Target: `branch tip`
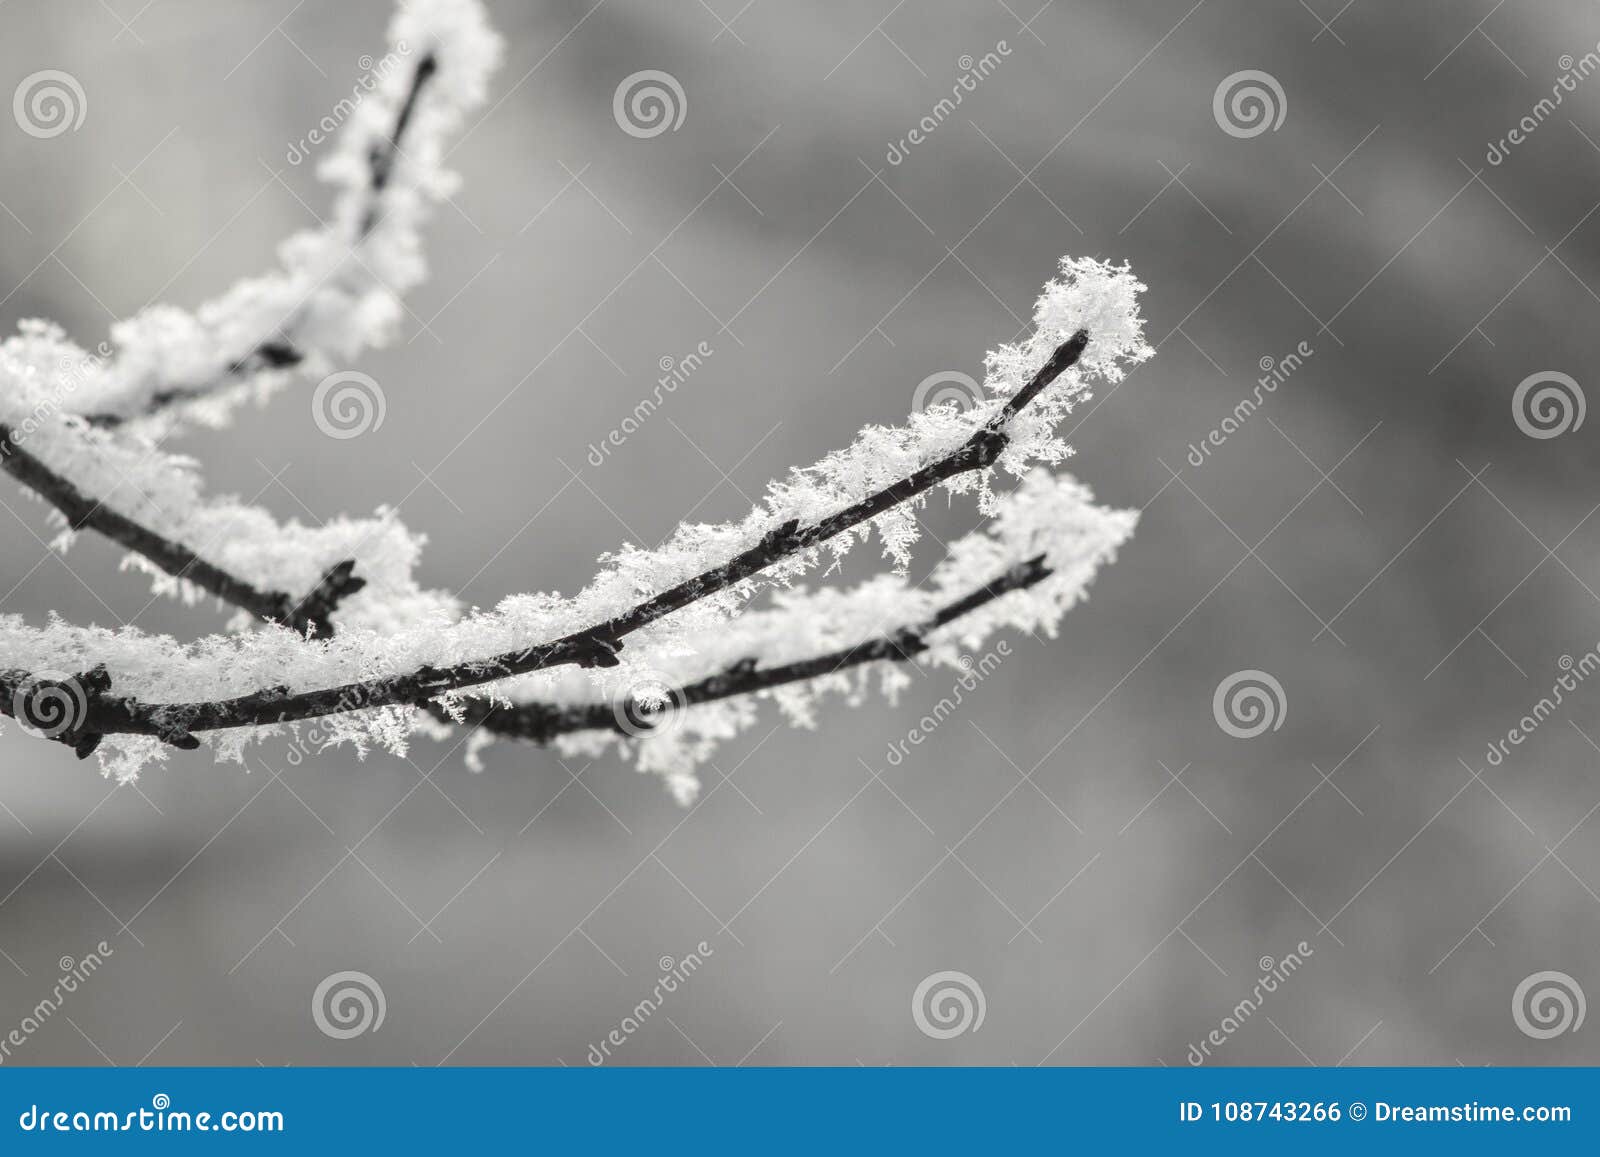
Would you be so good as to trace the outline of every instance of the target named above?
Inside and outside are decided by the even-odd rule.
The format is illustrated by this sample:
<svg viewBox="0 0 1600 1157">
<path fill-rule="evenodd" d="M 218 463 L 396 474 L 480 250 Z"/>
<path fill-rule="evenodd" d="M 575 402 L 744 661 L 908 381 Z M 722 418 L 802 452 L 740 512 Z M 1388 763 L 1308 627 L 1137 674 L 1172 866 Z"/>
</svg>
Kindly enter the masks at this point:
<svg viewBox="0 0 1600 1157">
<path fill-rule="evenodd" d="M 284 604 L 283 623 L 298 633 L 316 639 L 330 639 L 335 633 L 331 618 L 343 599 L 367 587 L 367 579 L 353 575 L 357 560 L 346 559 L 328 569 L 315 587 L 296 603 L 287 595 L 281 595 Z"/>
</svg>

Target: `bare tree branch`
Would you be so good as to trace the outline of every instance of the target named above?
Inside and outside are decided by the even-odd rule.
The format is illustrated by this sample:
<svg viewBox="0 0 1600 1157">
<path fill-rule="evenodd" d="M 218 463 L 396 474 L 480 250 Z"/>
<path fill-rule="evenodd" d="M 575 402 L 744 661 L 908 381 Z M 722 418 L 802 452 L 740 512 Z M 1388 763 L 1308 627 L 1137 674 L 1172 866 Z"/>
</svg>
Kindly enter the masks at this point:
<svg viewBox="0 0 1600 1157">
<path fill-rule="evenodd" d="M 390 705 L 430 706 L 428 702 L 447 692 L 563 665 L 614 666 L 624 637 L 694 603 L 728 589 L 780 561 L 811 548 L 914 497 L 955 476 L 992 465 L 1010 442 L 1009 422 L 1081 357 L 1090 337 L 1082 329 L 1058 347 L 1036 374 L 963 444 L 947 456 L 811 525 L 790 521 L 768 533 L 756 545 L 613 618 L 546 643 L 444 668 L 424 667 L 414 671 L 305 692 L 275 687 L 224 700 L 152 705 L 110 694 L 106 678 L 92 678 L 84 708 L 70 729 L 54 737 L 86 755 L 104 734 L 149 734 L 181 748 L 194 746 L 192 732 L 281 723 Z M 26 699 L 27 672 L 0 673 L 0 712 L 13 715 Z M 213 581 L 238 582 L 214 567 Z M 175 547 L 161 539 L 157 549 Z"/>
<path fill-rule="evenodd" d="M 320 638 L 332 637 L 329 617 L 342 598 L 366 586 L 365 580 L 353 575 L 354 560 L 346 560 L 329 569 L 312 591 L 299 600 L 284 592 L 261 589 L 202 558 L 187 547 L 152 530 L 87 495 L 20 445 L 11 428 L 0 422 L 0 468 L 58 508 L 74 531 L 93 529 L 147 559 L 171 576 L 187 581 L 265 621 Z"/>
</svg>

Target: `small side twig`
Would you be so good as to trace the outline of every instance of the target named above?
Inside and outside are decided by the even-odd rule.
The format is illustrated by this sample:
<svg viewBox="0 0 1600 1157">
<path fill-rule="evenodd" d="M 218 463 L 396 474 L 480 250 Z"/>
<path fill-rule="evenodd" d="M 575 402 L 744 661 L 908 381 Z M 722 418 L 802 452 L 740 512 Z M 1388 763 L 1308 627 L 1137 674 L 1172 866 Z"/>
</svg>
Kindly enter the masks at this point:
<svg viewBox="0 0 1600 1157">
<path fill-rule="evenodd" d="M 330 618 L 344 598 L 366 588 L 367 579 L 354 575 L 355 560 L 347 559 L 328 569 L 314 588 L 288 610 L 285 621 L 300 634 L 310 633 L 313 638 L 332 638 L 335 632 Z"/>
</svg>

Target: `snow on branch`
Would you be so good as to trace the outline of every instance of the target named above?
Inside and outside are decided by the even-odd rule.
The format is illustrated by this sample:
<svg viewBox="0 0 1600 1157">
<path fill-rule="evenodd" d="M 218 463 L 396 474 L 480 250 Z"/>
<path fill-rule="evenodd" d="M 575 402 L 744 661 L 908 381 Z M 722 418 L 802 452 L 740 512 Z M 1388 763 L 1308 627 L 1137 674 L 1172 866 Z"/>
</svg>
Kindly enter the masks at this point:
<svg viewBox="0 0 1600 1157">
<path fill-rule="evenodd" d="M 16 672 L 106 670 L 118 693 L 92 695 L 65 739 L 83 751 L 93 735 L 117 736 L 127 759 L 115 765 L 124 771 L 160 755 L 160 743 L 189 746 L 196 732 L 267 728 L 328 715 L 349 716 L 330 726 L 332 739 L 402 746 L 419 707 L 443 695 L 569 664 L 597 668 L 648 665 L 655 657 L 702 648 L 762 585 L 791 580 L 828 553 L 836 559 L 876 524 L 887 554 L 904 563 L 918 532 L 913 506 L 936 486 L 981 493 L 985 510 L 998 515 L 1005 506 L 987 487 L 994 467 L 1024 472 L 1029 461 L 1055 461 L 1067 454 L 1052 427 L 1085 394 L 1091 374 L 1107 380 L 1121 376 L 1123 363 L 1147 356 L 1137 312 L 1138 284 L 1125 269 L 1093 261 L 1065 261 L 1062 278 L 1048 285 L 1035 312 L 1036 331 L 1028 341 L 990 355 L 988 385 L 995 396 L 965 412 L 947 406 L 913 416 L 907 428 L 869 427 L 848 447 L 768 488 L 768 500 L 737 524 L 684 526 L 656 551 L 629 549 L 607 558 L 607 568 L 573 600 L 551 595 L 521 596 L 448 625 L 407 623 L 389 634 L 358 627 L 317 645 L 271 632 L 203 641 L 189 649 L 133 632 L 86 632 L 61 625 L 44 632 L 0 629 L 0 654 L 34 651 L 32 660 L 5 664 Z M 75 430 L 65 428 L 115 451 L 121 444 L 107 432 Z M 1074 327 L 1085 317 L 1101 321 L 1104 338 Z M 490 693 L 526 696 L 533 687 L 524 681 Z"/>
<path fill-rule="evenodd" d="M 970 672 L 973 652 L 1002 628 L 1053 635 L 1061 617 L 1083 597 L 1099 566 L 1109 562 L 1134 529 L 1137 512 L 1100 509 L 1085 486 L 1042 469 L 1033 470 L 1016 490 L 999 499 L 994 519 L 983 531 L 959 538 L 925 582 L 913 585 L 899 575 L 881 575 L 855 588 L 783 591 L 769 610 L 746 612 L 687 653 L 650 656 L 651 666 L 607 672 L 611 686 L 598 700 L 591 680 L 569 677 L 537 700 L 501 704 L 467 698 L 457 711 L 464 721 L 503 735 L 555 743 L 565 754 L 595 757 L 614 742 L 636 755 L 640 770 L 662 774 L 679 798 L 687 802 L 698 788 L 691 771 L 724 741 L 755 723 L 754 697 L 774 699 L 794 726 L 815 727 L 818 701 L 832 691 L 858 705 L 869 689 L 873 666 L 891 702 L 910 680 L 897 668 L 910 660 Z"/>
<path fill-rule="evenodd" d="M 326 637 L 336 607 L 345 621 L 384 629 L 425 616 L 455 617 L 457 605 L 445 595 L 420 590 L 412 576 L 423 543 L 386 510 L 369 519 L 336 518 L 319 527 L 277 522 L 270 513 L 229 498 L 206 498 L 193 460 L 162 451 L 136 428 L 102 429 L 61 408 L 62 398 L 108 373 L 105 363 L 76 347 L 53 325 L 28 321 L 18 334 L 0 343 L 0 467 L 57 507 L 66 525 L 53 544 L 64 550 L 84 528 L 101 532 L 128 549 L 127 565 L 150 573 L 156 593 L 173 594 L 193 603 L 208 593 L 243 610 L 250 617 Z"/>
<path fill-rule="evenodd" d="M 354 560 L 346 560 L 329 568 L 313 590 L 300 600 L 282 591 L 263 590 L 205 560 L 184 546 L 92 499 L 23 448 L 20 435 L 0 421 L 0 466 L 59 510 L 73 533 L 91 527 L 175 579 L 188 583 L 242 609 L 261 620 L 320 637 L 331 637 L 331 615 L 342 599 L 366 586 L 366 580 L 353 575 Z"/>
<path fill-rule="evenodd" d="M 580 623 L 549 639 L 461 651 L 466 639 L 498 632 L 511 643 L 529 618 L 513 599 L 493 613 L 471 617 L 427 639 L 436 653 L 444 645 L 460 652 L 447 658 L 405 661 L 398 653 L 366 648 L 359 661 L 369 668 L 376 659 L 397 673 L 306 691 L 284 692 L 285 683 L 274 683 L 270 690 L 218 700 L 112 711 L 101 731 L 166 735 L 172 730 L 171 720 L 181 718 L 185 732 L 300 720 L 362 708 L 418 704 L 444 693 L 569 664 L 590 667 L 617 667 L 624 639 L 686 609 L 721 606 L 730 615 L 752 591 L 757 574 L 797 573 L 818 556 L 820 546 L 871 519 L 904 517 L 903 504 L 943 482 L 992 466 L 1010 446 L 1009 423 L 1078 359 L 1089 340 L 1081 330 L 1059 346 L 1025 386 L 1000 404 L 961 441 L 907 475 L 859 496 L 843 488 L 838 501 L 817 508 L 816 487 L 802 484 L 805 474 L 797 471 L 786 485 L 769 487 L 769 501 L 737 525 L 682 527 L 661 551 L 626 551 L 576 599 L 551 605 L 557 622 Z M 346 633 L 322 648 L 321 657 L 348 661 L 369 640 Z M 909 535 L 904 531 L 886 542 L 886 551 L 904 552 Z M 195 687 L 212 686 L 219 670 L 200 672 Z M 834 469 L 851 460 L 849 453 L 824 460 Z M 640 589 L 667 588 L 634 603 Z M 941 411 L 964 429 L 969 417 Z M 595 610 L 614 608 L 596 623 Z M 626 595 L 617 587 L 625 577 L 630 589 Z M 554 597 L 534 596 L 535 601 L 551 603 Z M 643 559 L 654 567 L 647 580 Z M 851 447 L 859 454 L 868 438 Z M 824 488 L 823 499 L 837 497 Z"/>
<path fill-rule="evenodd" d="M 422 278 L 416 230 L 441 182 L 442 138 L 477 101 L 499 46 L 475 0 L 411 0 L 390 29 L 393 46 L 420 51 L 416 67 L 357 110 L 326 173 L 342 186 L 333 225 L 289 244 L 283 272 L 240 285 L 194 316 L 158 309 L 117 328 L 118 356 L 93 359 L 47 322 L 31 322 L 0 346 L 0 466 L 60 511 L 62 548 L 83 528 L 107 534 L 165 591 L 193 600 L 208 594 L 241 609 L 232 633 L 185 644 L 169 637 L 0 616 L 0 713 L 17 717 L 29 733 L 64 742 L 120 779 L 203 741 L 227 759 L 263 736 L 310 727 L 313 742 L 404 750 L 413 732 L 471 725 L 474 750 L 492 732 L 590 752 L 618 742 L 641 770 L 662 774 L 679 799 L 693 798 L 695 765 L 754 720 L 757 699 L 772 698 L 796 725 L 813 726 L 816 700 L 829 691 L 859 702 L 874 675 L 891 698 L 904 684 L 907 660 L 961 666 L 963 653 L 1004 627 L 1050 634 L 1134 527 L 1134 514 L 1097 508 L 1082 485 L 1048 471 L 1072 453 L 1056 430 L 1096 382 L 1115 382 L 1152 352 L 1142 337 L 1138 283 L 1126 266 L 1067 258 L 1036 304 L 1031 336 L 988 355 L 985 398 L 968 409 L 939 405 L 897 427 L 868 426 L 845 448 L 768 486 L 764 500 L 733 523 L 682 525 L 657 549 L 626 547 L 601 559 L 601 570 L 577 595 L 517 594 L 485 612 L 419 586 L 413 574 L 423 542 L 388 511 L 311 528 L 203 491 L 194 462 L 162 451 L 159 439 L 186 420 L 220 421 L 239 399 L 279 383 L 285 369 L 380 341 L 395 288 Z M 974 495 L 987 526 L 957 541 L 923 584 L 906 580 L 923 504 L 934 489 Z M 849 590 L 794 588 L 808 570 L 834 566 L 875 531 L 893 570 Z M 774 594 L 768 609 L 747 609 L 763 591 Z M 1022 481 L 996 492 L 1002 474 Z"/>
<path fill-rule="evenodd" d="M 483 100 L 501 49 L 478 0 L 411 0 L 398 7 L 389 31 L 389 50 L 341 110 L 354 104 L 318 174 L 337 190 L 330 218 L 315 230 L 297 233 L 279 247 L 280 268 L 240 283 L 194 312 L 157 304 L 112 327 L 114 354 L 106 374 L 73 402 L 94 424 L 108 427 L 154 420 L 168 430 L 187 422 L 222 425 L 237 404 L 252 397 L 263 398 L 287 382 L 295 371 L 319 376 L 370 348 L 383 346 L 399 331 L 401 297 L 426 276 L 419 232 L 435 202 L 452 194 L 457 178 L 442 167 L 447 139 Z"/>
</svg>

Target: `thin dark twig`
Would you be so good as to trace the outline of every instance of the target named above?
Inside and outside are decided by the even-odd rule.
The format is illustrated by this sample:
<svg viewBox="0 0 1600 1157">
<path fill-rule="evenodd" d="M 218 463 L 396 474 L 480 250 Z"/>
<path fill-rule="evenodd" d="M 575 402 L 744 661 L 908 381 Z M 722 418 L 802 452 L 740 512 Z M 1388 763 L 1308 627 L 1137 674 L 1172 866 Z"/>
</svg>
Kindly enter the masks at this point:
<svg viewBox="0 0 1600 1157">
<path fill-rule="evenodd" d="M 304 354 L 285 339 L 265 341 L 243 357 L 231 363 L 226 370 L 227 379 L 245 378 L 267 370 L 292 368 L 304 360 Z M 217 381 L 195 386 L 168 388 L 154 392 L 148 400 L 141 416 L 149 417 L 173 405 L 196 400 L 212 393 L 219 387 Z M 128 418 L 120 414 L 105 412 L 85 415 L 85 421 L 100 428 L 114 428 L 123 424 Z"/>
<path fill-rule="evenodd" d="M 674 711 L 788 684 L 811 680 L 870 662 L 911 660 L 927 648 L 929 634 L 1011 591 L 1027 589 L 1051 575 L 1042 555 L 1017 564 L 991 582 L 944 606 L 922 623 L 894 630 L 854 645 L 800 661 L 761 669 L 754 658 L 745 659 L 718 673 L 671 690 L 661 704 L 648 707 L 631 698 L 625 701 L 564 705 L 536 702 L 505 706 L 478 699 L 467 702 L 458 714 L 462 723 L 485 727 L 501 735 L 546 743 L 559 735 L 588 730 L 612 730 L 635 735 L 663 724 Z M 442 721 L 459 721 L 437 704 L 429 710 Z"/>
<path fill-rule="evenodd" d="M 284 592 L 261 589 L 210 562 L 178 542 L 168 538 L 83 493 L 75 484 L 57 473 L 21 445 L 10 427 L 0 422 L 0 467 L 60 510 L 74 531 L 95 530 L 131 551 L 143 556 L 168 574 L 191 583 L 263 621 L 279 624 L 318 638 L 332 637 L 328 619 L 342 598 L 366 586 L 364 579 L 353 576 L 354 560 L 346 560 L 329 569 L 312 591 L 299 601 Z"/>
<path fill-rule="evenodd" d="M 438 69 L 437 57 L 429 52 L 418 64 L 391 131 L 383 144 L 374 146 L 369 157 L 369 193 L 358 229 L 356 243 L 366 240 L 381 218 L 382 195 L 390 183 L 404 135 L 413 118 L 423 88 Z M 305 360 L 305 355 L 286 333 L 280 332 L 228 365 L 223 380 L 163 389 L 151 394 L 139 416 L 148 417 L 170 406 L 208 396 L 228 381 L 248 377 L 267 370 L 293 368 Z M 105 428 L 117 427 L 129 420 L 129 416 L 114 412 L 101 412 L 83 416 L 90 424 Z M 287 320 L 280 330 L 290 327 Z"/>
<path fill-rule="evenodd" d="M 733 558 L 643 602 L 614 618 L 543 644 L 442 668 L 426 666 L 414 671 L 298 693 L 279 686 L 224 700 L 153 705 L 104 693 L 91 696 L 73 735 L 124 733 L 154 735 L 170 742 L 191 732 L 287 722 L 383 706 L 400 705 L 423 706 L 443 693 L 566 664 L 614 666 L 624 637 L 699 600 L 724 591 L 780 561 L 807 550 L 914 497 L 955 476 L 992 465 L 1010 442 L 1009 422 L 1043 390 L 1077 361 L 1088 344 L 1088 334 L 1081 330 L 1056 349 L 1040 370 L 961 446 L 947 456 L 828 517 L 806 527 L 791 519 Z M 0 695 L 0 711 L 8 706 Z"/>
<path fill-rule="evenodd" d="M 369 168 L 371 177 L 369 201 L 358 236 L 365 240 L 377 223 L 381 198 L 391 178 L 396 160 L 401 153 L 400 142 L 413 116 L 422 89 L 437 70 L 437 59 L 431 52 L 419 62 L 410 87 L 405 97 L 386 145 L 374 148 L 369 159 Z"/>
</svg>

